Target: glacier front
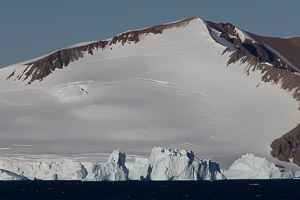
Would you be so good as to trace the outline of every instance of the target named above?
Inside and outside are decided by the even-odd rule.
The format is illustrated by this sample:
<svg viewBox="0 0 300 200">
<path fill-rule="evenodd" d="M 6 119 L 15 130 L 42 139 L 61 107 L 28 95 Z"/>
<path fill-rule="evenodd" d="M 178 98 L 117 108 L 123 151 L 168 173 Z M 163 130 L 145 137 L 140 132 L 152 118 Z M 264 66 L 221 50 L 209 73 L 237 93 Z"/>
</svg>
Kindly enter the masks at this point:
<svg viewBox="0 0 300 200">
<path fill-rule="evenodd" d="M 139 180 L 157 181 L 188 180 L 213 180 L 236 179 L 270 179 L 295 178 L 295 173 L 290 171 L 286 171 L 273 163 L 268 161 L 264 158 L 258 157 L 251 153 L 244 155 L 233 163 L 227 170 L 220 170 L 219 164 L 209 159 L 198 159 L 192 151 L 167 148 L 157 146 L 153 148 L 149 158 L 136 156 L 134 162 L 126 162 L 126 154 L 118 149 L 113 151 L 109 157 L 106 163 L 81 162 L 66 158 L 55 161 L 37 159 L 33 160 L 22 158 L 10 158 L 0 157 L 0 180 L 71 180 L 94 181 L 116 181 Z"/>
<path fill-rule="evenodd" d="M 118 149 L 113 151 L 106 163 L 79 162 L 68 159 L 62 159 L 55 162 L 37 161 L 14 158 L 0 158 L 0 180 L 23 180 L 28 179 L 33 180 L 37 179 L 42 180 L 72 180 L 95 181 L 115 181 L 138 180 L 221 180 L 225 178 L 220 171 L 219 165 L 215 161 L 204 159 L 202 160 L 195 157 L 191 151 L 164 148 L 160 147 L 154 147 L 149 158 L 136 158 L 135 162 L 129 170 L 126 166 L 126 155 Z"/>
</svg>

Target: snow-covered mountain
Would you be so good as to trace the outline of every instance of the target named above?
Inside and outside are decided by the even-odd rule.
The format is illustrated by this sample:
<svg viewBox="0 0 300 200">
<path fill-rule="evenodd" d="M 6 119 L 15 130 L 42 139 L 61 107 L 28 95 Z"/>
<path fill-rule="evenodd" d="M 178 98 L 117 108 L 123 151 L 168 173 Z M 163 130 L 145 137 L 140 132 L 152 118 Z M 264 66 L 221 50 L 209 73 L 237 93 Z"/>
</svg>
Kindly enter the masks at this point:
<svg viewBox="0 0 300 200">
<path fill-rule="evenodd" d="M 297 165 L 283 161 L 294 160 L 295 164 L 300 164 L 297 153 L 299 128 L 290 137 L 282 136 L 297 126 L 300 120 L 299 104 L 300 98 L 300 83 L 298 59 L 295 55 L 283 53 L 274 40 L 278 40 L 255 35 L 242 30 L 228 23 L 214 23 L 195 17 L 171 23 L 123 33 L 107 40 L 83 43 L 59 50 L 42 57 L 0 69 L 0 156 L 13 158 L 66 156 L 81 162 L 88 161 L 97 162 L 104 161 L 113 149 L 120 148 L 128 154 L 127 159 L 134 161 L 135 155 L 148 156 L 153 146 L 159 146 L 192 150 L 201 158 L 210 158 L 219 163 L 221 168 L 227 168 L 238 158 L 247 153 L 254 154 L 293 170 L 300 170 Z M 279 39 L 285 49 L 300 47 L 298 39 Z M 276 142 L 270 150 L 271 143 L 277 138 Z"/>
</svg>

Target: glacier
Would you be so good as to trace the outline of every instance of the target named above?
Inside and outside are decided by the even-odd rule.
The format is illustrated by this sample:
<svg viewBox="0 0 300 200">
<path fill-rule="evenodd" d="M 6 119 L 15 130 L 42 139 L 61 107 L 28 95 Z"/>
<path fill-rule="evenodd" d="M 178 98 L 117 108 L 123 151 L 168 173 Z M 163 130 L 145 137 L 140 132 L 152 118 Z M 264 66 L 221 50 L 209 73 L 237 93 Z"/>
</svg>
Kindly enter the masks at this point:
<svg viewBox="0 0 300 200">
<path fill-rule="evenodd" d="M 26 179 L 35 180 L 33 179 L 44 180 L 82 180 L 87 174 L 86 170 L 83 165 L 79 162 L 74 162 L 68 159 L 64 159 L 54 162 L 48 162 L 28 160 L 23 160 L 15 158 L 1 158 L 0 165 L 0 169 L 10 172 L 19 176 L 26 177 Z M 12 180 L 17 177 L 13 175 Z"/>
<path fill-rule="evenodd" d="M 53 162 L 38 160 L 29 160 L 17 158 L 0 158 L 0 180 L 70 180 L 93 181 L 126 181 L 130 180 L 151 181 L 200 180 L 213 180 L 236 179 L 273 179 L 292 178 L 297 177 L 294 172 L 279 169 L 273 162 L 269 162 L 264 158 L 258 157 L 251 153 L 244 155 L 233 163 L 227 170 L 221 170 L 219 164 L 210 159 L 198 159 L 193 152 L 182 149 L 165 148 L 158 146 L 153 148 L 149 157 L 135 157 L 134 163 L 130 162 L 126 162 L 126 154 L 118 149 L 113 151 L 109 157 L 106 163 L 79 162 L 69 159 L 63 159 Z"/>
<path fill-rule="evenodd" d="M 219 165 L 215 162 L 211 160 L 205 159 L 202 160 L 195 157 L 192 151 L 181 150 L 175 149 L 171 149 L 159 147 L 153 147 L 149 160 L 137 158 L 133 167 L 129 174 L 130 178 L 133 180 L 221 180 L 226 178 L 220 173 Z"/>
<path fill-rule="evenodd" d="M 220 172 L 219 165 L 214 161 L 205 159 L 203 160 L 196 158 L 191 151 L 164 148 L 160 147 L 154 147 L 152 151 L 149 159 L 138 158 L 131 169 L 126 168 L 126 155 L 118 149 L 113 151 L 106 163 L 75 162 L 69 159 L 64 159 L 54 162 L 33 161 L 27 160 L 26 161 L 14 158 L 0 158 L 0 180 L 24 180 L 28 179 L 33 180 L 71 180 L 94 181 L 115 181 L 138 180 L 221 180 L 226 178 Z"/>
</svg>

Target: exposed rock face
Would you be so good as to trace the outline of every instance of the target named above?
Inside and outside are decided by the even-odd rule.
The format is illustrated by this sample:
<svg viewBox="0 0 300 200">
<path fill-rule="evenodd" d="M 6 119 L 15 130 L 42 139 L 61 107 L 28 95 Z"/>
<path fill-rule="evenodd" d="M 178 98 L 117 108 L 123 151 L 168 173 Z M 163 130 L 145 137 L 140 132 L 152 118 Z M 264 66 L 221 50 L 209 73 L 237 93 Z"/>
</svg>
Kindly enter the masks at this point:
<svg viewBox="0 0 300 200">
<path fill-rule="evenodd" d="M 237 61 L 242 57 L 245 55 L 246 56 L 251 56 L 252 60 L 254 59 L 257 63 L 262 63 L 266 62 L 272 64 L 274 67 L 294 72 L 295 70 L 281 60 L 269 50 L 266 47 L 252 39 L 252 38 L 248 36 L 236 27 L 229 23 L 215 23 L 207 21 L 207 22 L 211 27 L 220 32 L 221 32 L 220 36 L 231 43 L 232 43 L 240 50 L 233 53 L 230 60 L 229 59 L 228 64 L 233 63 Z M 236 54 L 240 54 L 241 55 L 236 55 Z"/>
<path fill-rule="evenodd" d="M 36 80 L 41 81 L 47 76 L 53 72 L 57 69 L 61 69 L 64 67 L 68 66 L 70 62 L 73 62 L 83 57 L 87 53 L 93 55 L 93 51 L 96 50 L 103 49 L 114 44 L 119 43 L 123 45 L 130 42 L 135 43 L 139 42 L 140 35 L 145 34 L 162 34 L 163 30 L 171 28 L 176 27 L 184 26 L 197 17 L 192 17 L 194 18 L 189 18 L 173 23 L 163 25 L 159 25 L 144 29 L 133 31 L 126 32 L 122 34 L 115 36 L 109 40 L 100 41 L 88 44 L 83 46 L 71 48 L 63 49 L 55 52 L 43 58 L 33 62 L 25 64 L 27 66 L 22 73 L 17 75 L 15 79 L 16 80 L 28 81 L 27 84 L 30 84 Z M 15 71 L 6 78 L 9 79 L 15 75 Z"/>
<path fill-rule="evenodd" d="M 252 70 L 253 71 L 260 70 L 262 75 L 261 80 L 261 81 L 265 82 L 269 82 L 273 84 L 280 84 L 282 89 L 291 92 L 293 96 L 296 100 L 300 102 L 300 78 L 299 74 L 295 73 L 291 73 L 290 71 L 281 69 L 282 68 L 277 68 L 263 63 L 257 62 L 257 61 L 254 56 L 250 55 L 246 55 L 248 56 L 241 57 L 240 62 L 244 63 L 248 63 L 248 67 L 245 69 L 245 73 L 250 74 Z"/>
<path fill-rule="evenodd" d="M 290 158 L 291 160 L 292 158 L 294 163 L 300 166 L 300 124 L 297 124 L 299 125 L 292 130 L 284 135 L 280 138 L 272 142 L 271 146 L 272 150 L 271 155 L 283 161 L 290 162 Z"/>
<path fill-rule="evenodd" d="M 269 46 L 278 52 L 283 56 L 296 67 L 300 70 L 300 37 L 282 38 L 276 38 L 272 37 L 260 36 L 252 33 L 248 33 L 259 40 L 265 44 Z"/>
</svg>

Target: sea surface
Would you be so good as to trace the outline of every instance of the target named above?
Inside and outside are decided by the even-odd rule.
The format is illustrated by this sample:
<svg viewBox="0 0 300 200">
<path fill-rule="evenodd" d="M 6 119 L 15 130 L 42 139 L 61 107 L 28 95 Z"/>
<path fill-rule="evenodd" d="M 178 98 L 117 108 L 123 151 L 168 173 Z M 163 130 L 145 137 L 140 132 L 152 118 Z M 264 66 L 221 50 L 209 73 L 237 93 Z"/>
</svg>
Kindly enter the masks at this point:
<svg viewBox="0 0 300 200">
<path fill-rule="evenodd" d="M 224 180 L 220 181 L 137 181 L 115 182 L 92 182 L 70 181 L 0 181 L 0 200 L 20 200 L 29 199 L 54 200 L 67 199 L 78 200 L 85 199 L 89 200 L 98 199 L 185 199 L 237 199 L 241 200 L 254 199 L 276 199 L 280 200 L 291 199 L 300 200 L 300 180 Z"/>
</svg>

